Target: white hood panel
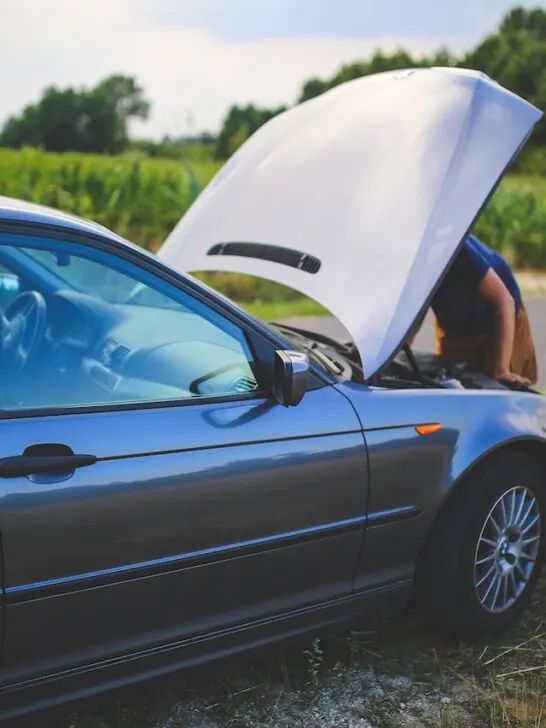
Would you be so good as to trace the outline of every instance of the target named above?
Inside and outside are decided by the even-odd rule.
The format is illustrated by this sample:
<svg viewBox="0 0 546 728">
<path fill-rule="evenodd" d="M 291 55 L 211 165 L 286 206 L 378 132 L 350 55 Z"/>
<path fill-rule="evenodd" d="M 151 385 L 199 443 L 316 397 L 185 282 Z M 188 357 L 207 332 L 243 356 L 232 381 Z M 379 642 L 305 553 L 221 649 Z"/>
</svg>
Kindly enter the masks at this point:
<svg viewBox="0 0 546 728">
<path fill-rule="evenodd" d="M 348 328 L 359 350 L 367 378 L 375 374 L 399 347 L 496 182 L 541 115 L 536 108 L 476 72 L 447 69 L 426 69 L 373 75 L 341 85 L 315 99 L 295 107 L 268 122 L 242 146 L 199 197 L 162 246 L 158 257 L 181 272 L 230 271 L 258 276 L 289 286 L 321 303 Z M 285 264 L 235 255 L 211 255 L 207 252 L 217 243 L 259 243 L 297 250 L 320 260 L 320 267 L 314 274 Z"/>
</svg>

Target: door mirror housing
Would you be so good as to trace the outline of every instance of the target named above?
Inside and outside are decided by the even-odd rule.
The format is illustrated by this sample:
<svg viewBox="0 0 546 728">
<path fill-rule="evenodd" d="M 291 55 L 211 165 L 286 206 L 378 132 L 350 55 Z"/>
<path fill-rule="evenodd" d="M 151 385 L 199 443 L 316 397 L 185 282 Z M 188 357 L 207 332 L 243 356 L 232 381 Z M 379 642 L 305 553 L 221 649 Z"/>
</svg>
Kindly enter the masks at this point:
<svg viewBox="0 0 546 728">
<path fill-rule="evenodd" d="M 309 359 L 307 354 L 298 351 L 278 350 L 275 353 L 275 360 L 273 388 L 275 397 L 279 404 L 287 407 L 297 405 L 303 397 L 307 389 L 309 377 Z"/>
</svg>

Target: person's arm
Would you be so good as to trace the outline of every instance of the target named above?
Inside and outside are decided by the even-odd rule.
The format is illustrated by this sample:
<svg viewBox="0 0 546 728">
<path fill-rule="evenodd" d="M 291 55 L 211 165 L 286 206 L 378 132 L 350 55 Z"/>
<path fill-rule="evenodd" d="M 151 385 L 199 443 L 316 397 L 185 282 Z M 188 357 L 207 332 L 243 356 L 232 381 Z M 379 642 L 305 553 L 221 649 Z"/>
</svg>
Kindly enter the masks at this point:
<svg viewBox="0 0 546 728">
<path fill-rule="evenodd" d="M 512 373 L 510 365 L 513 347 L 515 331 L 515 304 L 512 296 L 496 272 L 491 267 L 479 282 L 478 293 L 491 304 L 495 313 L 494 364 L 495 369 L 494 374 L 495 378 L 501 381 L 516 382 L 529 385 L 530 381 L 518 375 Z"/>
</svg>

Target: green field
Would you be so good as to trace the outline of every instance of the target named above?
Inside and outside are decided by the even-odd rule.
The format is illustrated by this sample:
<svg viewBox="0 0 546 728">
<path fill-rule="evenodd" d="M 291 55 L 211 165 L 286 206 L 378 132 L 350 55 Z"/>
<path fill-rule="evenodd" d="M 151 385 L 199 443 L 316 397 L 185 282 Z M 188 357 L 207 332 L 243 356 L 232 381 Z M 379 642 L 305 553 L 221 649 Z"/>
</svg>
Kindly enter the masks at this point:
<svg viewBox="0 0 546 728">
<path fill-rule="evenodd" d="M 0 149 L 0 194 L 53 206 L 96 221 L 152 251 L 160 244 L 190 205 L 200 190 L 213 177 L 219 166 L 213 162 L 186 163 L 176 160 L 156 160 L 137 154 L 112 157 L 68 153 L 62 154 L 51 154 L 32 149 L 19 151 Z"/>
<path fill-rule="evenodd" d="M 45 204 L 95 220 L 134 242 L 152 251 L 156 250 L 202 189 L 216 173 L 220 165 L 212 161 L 186 161 L 153 159 L 137 153 L 116 157 L 106 157 L 77 154 L 52 154 L 33 149 L 18 151 L 0 149 L 0 194 Z M 505 254 L 517 269 L 546 270 L 546 177 L 510 176 L 503 182 L 478 223 L 476 231 L 488 243 Z M 228 295 L 262 316 L 276 317 L 297 313 L 320 313 L 321 309 L 290 291 L 265 281 L 226 274 L 206 277 L 208 281 Z"/>
</svg>

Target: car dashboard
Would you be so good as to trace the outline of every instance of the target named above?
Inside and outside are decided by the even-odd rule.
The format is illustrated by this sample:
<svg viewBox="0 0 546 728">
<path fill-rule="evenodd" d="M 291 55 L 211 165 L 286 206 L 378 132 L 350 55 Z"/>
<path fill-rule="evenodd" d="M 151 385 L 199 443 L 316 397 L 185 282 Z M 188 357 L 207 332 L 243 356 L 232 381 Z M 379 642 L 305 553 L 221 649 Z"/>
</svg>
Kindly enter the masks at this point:
<svg viewBox="0 0 546 728">
<path fill-rule="evenodd" d="M 133 304 L 109 304 L 73 291 L 63 290 L 55 293 L 47 298 L 47 324 L 44 339 L 45 350 L 36 358 L 36 387 L 21 389 L 17 396 L 20 406 L 25 407 L 37 402 L 39 406 L 68 406 L 132 402 L 164 401 L 250 392 L 258 388 L 250 352 L 245 352 L 238 341 L 200 316 L 183 308 L 169 309 Z"/>
</svg>

